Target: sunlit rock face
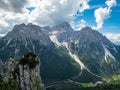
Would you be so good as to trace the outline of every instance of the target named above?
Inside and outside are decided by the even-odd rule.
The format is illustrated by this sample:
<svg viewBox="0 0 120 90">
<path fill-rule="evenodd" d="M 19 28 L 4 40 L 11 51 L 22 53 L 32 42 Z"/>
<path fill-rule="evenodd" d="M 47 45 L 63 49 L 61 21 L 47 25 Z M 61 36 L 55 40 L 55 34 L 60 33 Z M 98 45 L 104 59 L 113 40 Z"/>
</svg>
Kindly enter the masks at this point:
<svg viewBox="0 0 120 90">
<path fill-rule="evenodd" d="M 4 63 L 1 61 L 1 73 L 3 77 L 3 81 L 7 83 L 8 82 L 10 81 L 8 80 L 13 81 L 13 74 L 15 67 L 17 63 L 18 62 L 15 62 L 13 58 L 10 58 L 9 61 Z"/>
<path fill-rule="evenodd" d="M 22 90 L 43 90 L 43 85 L 41 81 L 40 72 L 40 59 L 35 55 L 31 53 L 27 54 L 27 56 L 25 56 L 22 58 L 21 59 L 19 62 L 18 67 L 19 71 L 19 75 L 16 75 L 18 78 L 16 78 L 16 82 L 17 80 L 18 82 L 20 85 L 19 85 Z M 17 79 L 19 78 L 19 80 Z"/>
<path fill-rule="evenodd" d="M 11 82 L 15 83 L 16 88 L 19 90 L 44 90 L 44 87 L 41 80 L 40 73 L 40 59 L 35 55 L 31 53 L 29 53 L 25 55 L 29 55 L 27 57 L 25 56 L 22 58 L 21 58 L 19 62 L 15 62 L 15 60 L 11 58 L 9 61 L 4 64 L 3 72 L 2 75 L 4 75 L 4 81 L 7 82 L 11 81 Z M 32 56 L 33 55 L 35 56 Z"/>
</svg>

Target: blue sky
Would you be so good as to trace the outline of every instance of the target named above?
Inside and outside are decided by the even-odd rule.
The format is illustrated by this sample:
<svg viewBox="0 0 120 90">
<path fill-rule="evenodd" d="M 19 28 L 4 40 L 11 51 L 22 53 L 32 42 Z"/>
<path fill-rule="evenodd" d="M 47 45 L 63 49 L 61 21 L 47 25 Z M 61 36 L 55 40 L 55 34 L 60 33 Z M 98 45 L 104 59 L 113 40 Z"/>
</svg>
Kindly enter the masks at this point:
<svg viewBox="0 0 120 90">
<path fill-rule="evenodd" d="M 107 32 L 120 33 L 120 3 L 119 6 L 114 7 L 112 8 L 112 12 L 109 19 L 106 20 L 102 29 L 101 32 Z"/>
<path fill-rule="evenodd" d="M 120 33 L 120 27 L 119 29 L 120 25 L 120 18 L 119 20 L 120 16 L 120 0 L 117 0 L 117 5 L 116 6 L 111 8 L 111 12 L 108 19 L 104 20 L 104 22 L 103 27 L 99 30 L 98 31 L 102 33 L 109 33 L 107 32 L 114 33 Z M 91 0 L 89 3 L 89 4 L 91 7 L 91 8 L 87 10 L 80 14 L 83 14 L 82 16 L 75 16 L 75 17 L 74 21 L 77 22 L 78 22 L 82 19 L 84 19 L 87 23 L 88 26 L 92 26 L 96 25 L 94 14 L 94 11 L 98 8 L 102 7 L 106 7 L 105 2 L 105 0 Z M 77 13 L 79 14 L 81 13 Z"/>
<path fill-rule="evenodd" d="M 0 0 L 0 35 L 4 35 L 11 31 L 14 26 L 14 25 L 23 23 L 27 24 L 28 23 L 33 23 L 42 26 L 46 25 L 53 26 L 57 24 L 61 23 L 65 21 L 69 22 L 71 25 L 75 30 L 79 30 L 84 27 L 89 26 L 96 30 L 97 30 L 107 36 L 111 41 L 116 42 L 120 41 L 120 28 L 119 30 L 120 22 L 120 18 L 119 20 L 120 12 L 120 0 L 21 0 Z"/>
<path fill-rule="evenodd" d="M 29 11 L 29 15 L 36 7 L 30 6 L 32 7 L 27 7 L 25 8 Z"/>
</svg>

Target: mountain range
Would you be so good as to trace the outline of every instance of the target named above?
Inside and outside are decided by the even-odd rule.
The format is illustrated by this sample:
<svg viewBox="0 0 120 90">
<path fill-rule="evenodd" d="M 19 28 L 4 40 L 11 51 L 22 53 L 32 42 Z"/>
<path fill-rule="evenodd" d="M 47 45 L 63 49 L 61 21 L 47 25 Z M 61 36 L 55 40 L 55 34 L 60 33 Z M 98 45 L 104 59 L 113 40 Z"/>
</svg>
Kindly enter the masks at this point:
<svg viewBox="0 0 120 90">
<path fill-rule="evenodd" d="M 96 30 L 92 30 L 92 28 L 88 27 L 86 27 L 78 31 L 73 30 L 70 25 L 69 23 L 65 22 L 60 24 L 59 24 L 52 27 L 48 26 L 44 26 L 44 27 L 36 25 L 30 23 L 26 25 L 25 24 L 15 25 L 12 31 L 11 31 L 5 36 L 0 39 L 0 59 L 5 62 L 9 60 L 10 57 L 13 57 L 17 62 L 25 53 L 29 52 L 33 52 L 38 56 L 39 56 L 41 63 L 41 75 L 43 82 L 47 85 L 51 83 L 68 80 L 68 79 L 71 80 L 79 82 L 92 82 L 94 83 L 98 81 L 107 81 L 108 77 L 112 79 L 112 76 L 117 75 L 120 73 L 120 46 L 118 46 L 114 44 L 104 36 Z"/>
</svg>

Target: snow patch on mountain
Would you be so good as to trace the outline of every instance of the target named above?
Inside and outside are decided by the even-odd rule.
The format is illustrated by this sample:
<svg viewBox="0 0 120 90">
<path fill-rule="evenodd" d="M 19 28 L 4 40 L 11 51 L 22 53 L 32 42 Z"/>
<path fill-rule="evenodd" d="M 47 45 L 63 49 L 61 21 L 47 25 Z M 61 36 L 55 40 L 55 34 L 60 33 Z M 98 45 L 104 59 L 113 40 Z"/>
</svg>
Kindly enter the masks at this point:
<svg viewBox="0 0 120 90">
<path fill-rule="evenodd" d="M 15 51 L 15 56 L 19 53 L 20 49 L 16 48 Z"/>
<path fill-rule="evenodd" d="M 65 46 L 66 47 L 68 51 L 70 56 L 80 65 L 81 69 L 81 70 L 86 69 L 85 65 L 84 65 L 78 57 L 78 56 L 72 53 L 71 52 L 68 46 L 68 43 L 67 42 L 63 42 L 62 45 L 63 46 Z"/>
<path fill-rule="evenodd" d="M 102 77 L 91 72 L 84 64 L 79 58 L 77 55 L 73 54 L 69 48 L 68 43 L 66 42 L 62 42 L 61 45 L 66 47 L 68 51 L 70 56 L 79 64 L 81 68 L 81 73 L 80 71 L 79 77 L 82 73 L 83 68 L 84 69 L 90 73 L 91 74 L 97 77 L 102 78 Z"/>
<path fill-rule="evenodd" d="M 60 43 L 57 38 L 56 35 L 51 35 L 50 37 L 51 41 L 53 41 L 55 43 L 59 46 L 65 46 L 66 47 L 68 51 L 70 56 L 80 65 L 81 69 L 81 70 L 86 69 L 89 71 L 81 61 L 78 57 L 77 55 L 71 53 L 70 48 L 69 50 L 68 44 L 69 43 L 65 42 Z"/>
<path fill-rule="evenodd" d="M 103 44 L 103 46 L 105 53 L 105 57 L 104 58 L 106 62 L 108 62 L 107 58 L 110 57 L 114 60 L 115 60 L 115 58 L 105 46 Z"/>
<path fill-rule="evenodd" d="M 72 54 L 69 50 L 69 55 L 81 66 L 81 70 L 85 69 L 86 67 L 85 66 L 80 60 L 77 56 L 78 55 Z"/>
<path fill-rule="evenodd" d="M 51 41 L 59 46 L 61 46 L 61 45 L 58 40 L 56 35 L 52 35 L 50 36 L 49 36 L 51 40 Z"/>
<path fill-rule="evenodd" d="M 93 75 L 97 77 L 102 78 L 102 77 L 91 72 L 84 64 L 79 58 L 77 55 L 73 54 L 69 48 L 68 43 L 64 41 L 60 43 L 58 40 L 56 35 L 51 35 L 50 37 L 51 41 L 52 41 L 59 46 L 63 46 L 67 48 L 68 52 L 68 53 L 71 57 L 72 58 L 79 64 L 81 68 L 81 73 L 80 71 L 79 77 L 82 73 L 83 68 L 84 69 Z M 77 39 L 76 44 L 79 42 Z"/>
<path fill-rule="evenodd" d="M 10 38 L 7 42 L 6 47 L 11 41 L 11 40 Z"/>
<path fill-rule="evenodd" d="M 32 43 L 33 52 L 35 53 L 35 47 Z"/>
<path fill-rule="evenodd" d="M 51 35 L 50 37 L 51 41 L 52 41 L 59 46 L 65 46 L 69 52 L 69 55 L 80 65 L 81 69 L 81 70 L 87 68 L 85 66 L 80 60 L 77 56 L 77 55 L 71 53 L 71 52 L 68 46 L 68 43 L 66 42 L 59 43 L 58 39 L 57 39 L 56 35 Z"/>
</svg>

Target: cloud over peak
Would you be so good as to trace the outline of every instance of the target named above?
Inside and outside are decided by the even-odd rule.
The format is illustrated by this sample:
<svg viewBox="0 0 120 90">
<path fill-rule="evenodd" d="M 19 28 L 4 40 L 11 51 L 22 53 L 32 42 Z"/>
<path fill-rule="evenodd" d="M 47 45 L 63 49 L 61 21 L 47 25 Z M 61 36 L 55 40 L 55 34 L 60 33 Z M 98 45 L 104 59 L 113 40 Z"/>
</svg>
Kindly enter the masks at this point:
<svg viewBox="0 0 120 90">
<path fill-rule="evenodd" d="M 120 45 L 120 33 L 105 33 L 104 35 L 110 40 L 114 43 L 117 44 L 119 43 Z"/>
<path fill-rule="evenodd" d="M 110 17 L 110 13 L 112 12 L 111 8 L 114 6 L 116 6 L 116 0 L 108 0 L 105 2 L 106 6 L 107 7 L 101 7 L 95 10 L 94 15 L 96 20 L 95 20 L 97 24 L 97 26 L 94 26 L 93 29 L 97 30 L 101 29 L 104 23 L 104 20 Z"/>
<path fill-rule="evenodd" d="M 96 8 L 89 5 L 89 2 L 93 0 L 0 0 L 0 34 L 2 31 L 2 33 L 6 31 L 6 33 L 12 29 L 12 28 L 15 24 L 26 23 L 34 23 L 38 25 L 52 25 L 50 26 L 61 23 L 65 21 L 69 22 L 70 23 L 74 23 L 74 27 L 78 28 L 79 29 L 86 26 L 86 24 L 90 25 L 84 20 L 88 20 L 85 18 L 79 18 L 83 16 L 86 17 L 83 12 L 86 10 L 88 11 L 92 9 L 90 8 Z M 101 5 L 95 10 L 94 15 L 96 20 L 97 26 L 92 27 L 97 30 L 102 28 L 103 24 L 104 24 L 104 20 L 110 17 L 111 9 L 112 7 L 116 5 L 116 0 L 107 0 L 105 3 L 106 6 L 105 7 L 101 7 Z M 76 17 L 78 17 L 79 19 L 74 22 L 74 21 Z"/>
<path fill-rule="evenodd" d="M 0 18 L 0 22 L 2 21 L 4 23 L 0 23 L 0 30 L 5 30 L 2 28 L 1 28 L 3 25 L 5 29 L 6 28 L 11 27 L 17 23 L 17 24 L 22 23 L 31 23 L 31 22 L 36 24 L 43 25 L 52 25 L 64 22 L 65 21 L 70 22 L 68 23 L 72 22 L 72 21 L 74 17 L 74 13 L 75 15 L 76 11 L 82 12 L 87 9 L 89 9 L 89 3 L 88 5 L 89 0 L 0 0 L 0 13 L 1 11 Z M 27 10 L 34 6 L 34 10 L 30 11 L 31 10 Z"/>
</svg>

